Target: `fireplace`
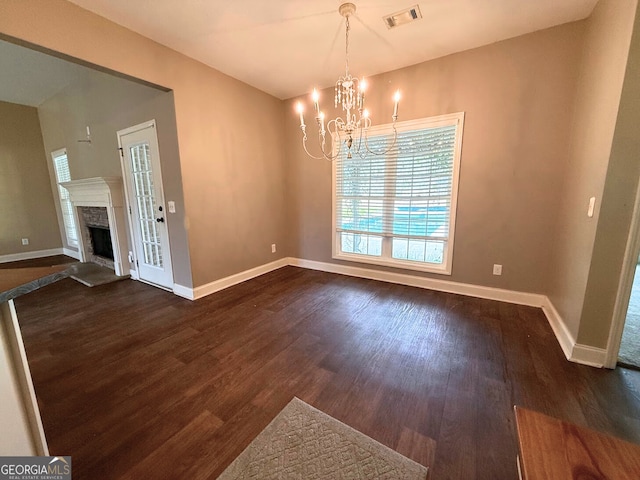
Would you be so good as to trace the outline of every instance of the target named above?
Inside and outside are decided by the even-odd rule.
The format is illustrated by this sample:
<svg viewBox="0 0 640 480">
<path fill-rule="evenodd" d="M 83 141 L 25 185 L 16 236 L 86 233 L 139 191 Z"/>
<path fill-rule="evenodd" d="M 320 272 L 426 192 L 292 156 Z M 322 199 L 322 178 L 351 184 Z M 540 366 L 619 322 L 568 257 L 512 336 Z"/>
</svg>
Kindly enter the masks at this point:
<svg viewBox="0 0 640 480">
<path fill-rule="evenodd" d="M 97 177 L 93 178 L 74 180 L 60 184 L 69 191 L 72 204 L 76 213 L 78 230 L 80 259 L 84 262 L 93 262 L 115 270 L 117 276 L 127 276 L 130 271 L 130 266 L 127 260 L 128 243 L 126 233 L 126 219 L 124 209 L 124 197 L 122 177 Z"/>
<path fill-rule="evenodd" d="M 88 227 L 90 234 L 93 253 L 96 256 L 113 261 L 113 252 L 110 232 L 108 228 L 100 227 L 93 227 Z"/>
<path fill-rule="evenodd" d="M 107 207 L 82 206 L 77 208 L 80 215 L 81 234 L 86 255 L 85 261 L 91 262 L 114 270 L 114 256 Z"/>
</svg>

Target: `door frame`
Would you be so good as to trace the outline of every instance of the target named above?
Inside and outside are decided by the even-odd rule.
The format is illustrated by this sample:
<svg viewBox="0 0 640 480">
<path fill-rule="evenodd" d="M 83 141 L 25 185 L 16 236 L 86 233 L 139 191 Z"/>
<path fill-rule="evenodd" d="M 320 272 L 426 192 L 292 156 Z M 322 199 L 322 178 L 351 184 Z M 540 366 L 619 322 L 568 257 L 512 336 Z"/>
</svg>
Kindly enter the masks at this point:
<svg viewBox="0 0 640 480">
<path fill-rule="evenodd" d="M 636 266 L 640 255 L 640 183 L 639 181 L 636 191 L 635 199 L 630 228 L 624 255 L 615 303 L 612 317 L 612 321 L 607 344 L 604 367 L 612 369 L 616 367 L 620 347 L 630 299 L 635 273 Z"/>
<path fill-rule="evenodd" d="M 130 197 L 133 179 L 129 177 L 127 168 L 125 164 L 125 157 L 122 142 L 122 137 L 149 128 L 153 128 L 158 146 L 158 153 L 160 149 L 157 137 L 157 128 L 155 118 L 151 120 L 117 131 L 118 144 L 120 155 L 121 170 L 123 176 L 124 192 L 126 207 L 129 214 L 127 216 L 129 231 L 129 238 L 132 248 L 130 252 L 129 259 L 135 266 L 135 270 L 130 269 L 130 273 L 132 278 L 162 289 L 173 291 L 173 286 L 169 287 L 146 281 L 139 276 L 138 257 L 134 226 L 133 221 L 133 211 L 130 200 Z M 163 208 L 165 215 L 165 225 L 167 229 L 167 244 L 166 248 L 169 260 L 168 265 L 171 275 L 172 283 L 174 283 L 173 261 L 170 247 L 169 224 L 169 220 L 165 206 L 165 200 L 163 180 L 160 158 L 158 158 L 157 165 L 158 171 L 157 173 L 162 180 L 158 186 L 160 191 Z"/>
</svg>

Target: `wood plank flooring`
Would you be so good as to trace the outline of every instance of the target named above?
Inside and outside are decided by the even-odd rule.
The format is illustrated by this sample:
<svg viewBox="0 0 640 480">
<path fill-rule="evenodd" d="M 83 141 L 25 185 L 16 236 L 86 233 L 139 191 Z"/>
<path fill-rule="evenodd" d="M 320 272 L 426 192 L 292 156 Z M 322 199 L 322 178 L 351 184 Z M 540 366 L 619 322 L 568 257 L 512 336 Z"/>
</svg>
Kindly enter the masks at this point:
<svg viewBox="0 0 640 480">
<path fill-rule="evenodd" d="M 431 479 L 517 479 L 514 404 L 640 443 L 640 373 L 619 368 L 611 372 L 568 363 L 540 309 L 295 268 L 286 267 L 194 302 L 131 280 L 88 289 L 69 278 L 17 299 L 16 304 L 51 454 L 73 456 L 73 479 L 215 479 L 279 411 L 295 396 L 431 469 Z"/>
<path fill-rule="evenodd" d="M 9 262 L 0 263 L 0 269 L 26 268 L 35 267 L 48 267 L 54 265 L 62 265 L 75 263 L 78 261 L 73 258 L 63 255 L 54 255 L 54 256 Z"/>
</svg>

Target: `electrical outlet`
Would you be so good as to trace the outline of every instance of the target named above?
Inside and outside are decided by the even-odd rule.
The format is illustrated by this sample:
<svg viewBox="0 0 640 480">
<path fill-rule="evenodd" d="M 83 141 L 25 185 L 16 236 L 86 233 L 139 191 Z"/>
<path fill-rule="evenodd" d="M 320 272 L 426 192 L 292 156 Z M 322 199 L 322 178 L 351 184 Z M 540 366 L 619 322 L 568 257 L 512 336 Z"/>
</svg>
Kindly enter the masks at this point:
<svg viewBox="0 0 640 480">
<path fill-rule="evenodd" d="M 272 244 L 271 247 L 271 251 L 272 253 L 276 253 L 276 244 Z"/>
<path fill-rule="evenodd" d="M 494 264 L 493 267 L 493 275 L 498 275 L 498 276 L 502 274 L 502 265 L 498 264 Z"/>
<path fill-rule="evenodd" d="M 24 246 L 29 245 L 29 239 L 27 238 L 22 238 L 22 245 Z"/>
</svg>

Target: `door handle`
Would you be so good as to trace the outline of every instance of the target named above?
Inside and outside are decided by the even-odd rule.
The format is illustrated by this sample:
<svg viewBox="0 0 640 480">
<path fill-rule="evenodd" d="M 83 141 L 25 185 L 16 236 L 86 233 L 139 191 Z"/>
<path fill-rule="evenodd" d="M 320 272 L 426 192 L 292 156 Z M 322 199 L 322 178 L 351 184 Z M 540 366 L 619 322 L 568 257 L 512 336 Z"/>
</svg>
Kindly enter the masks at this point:
<svg viewBox="0 0 640 480">
<path fill-rule="evenodd" d="M 156 218 L 156 221 L 159 223 L 163 223 L 165 222 L 164 217 L 158 217 L 160 218 Z"/>
</svg>

